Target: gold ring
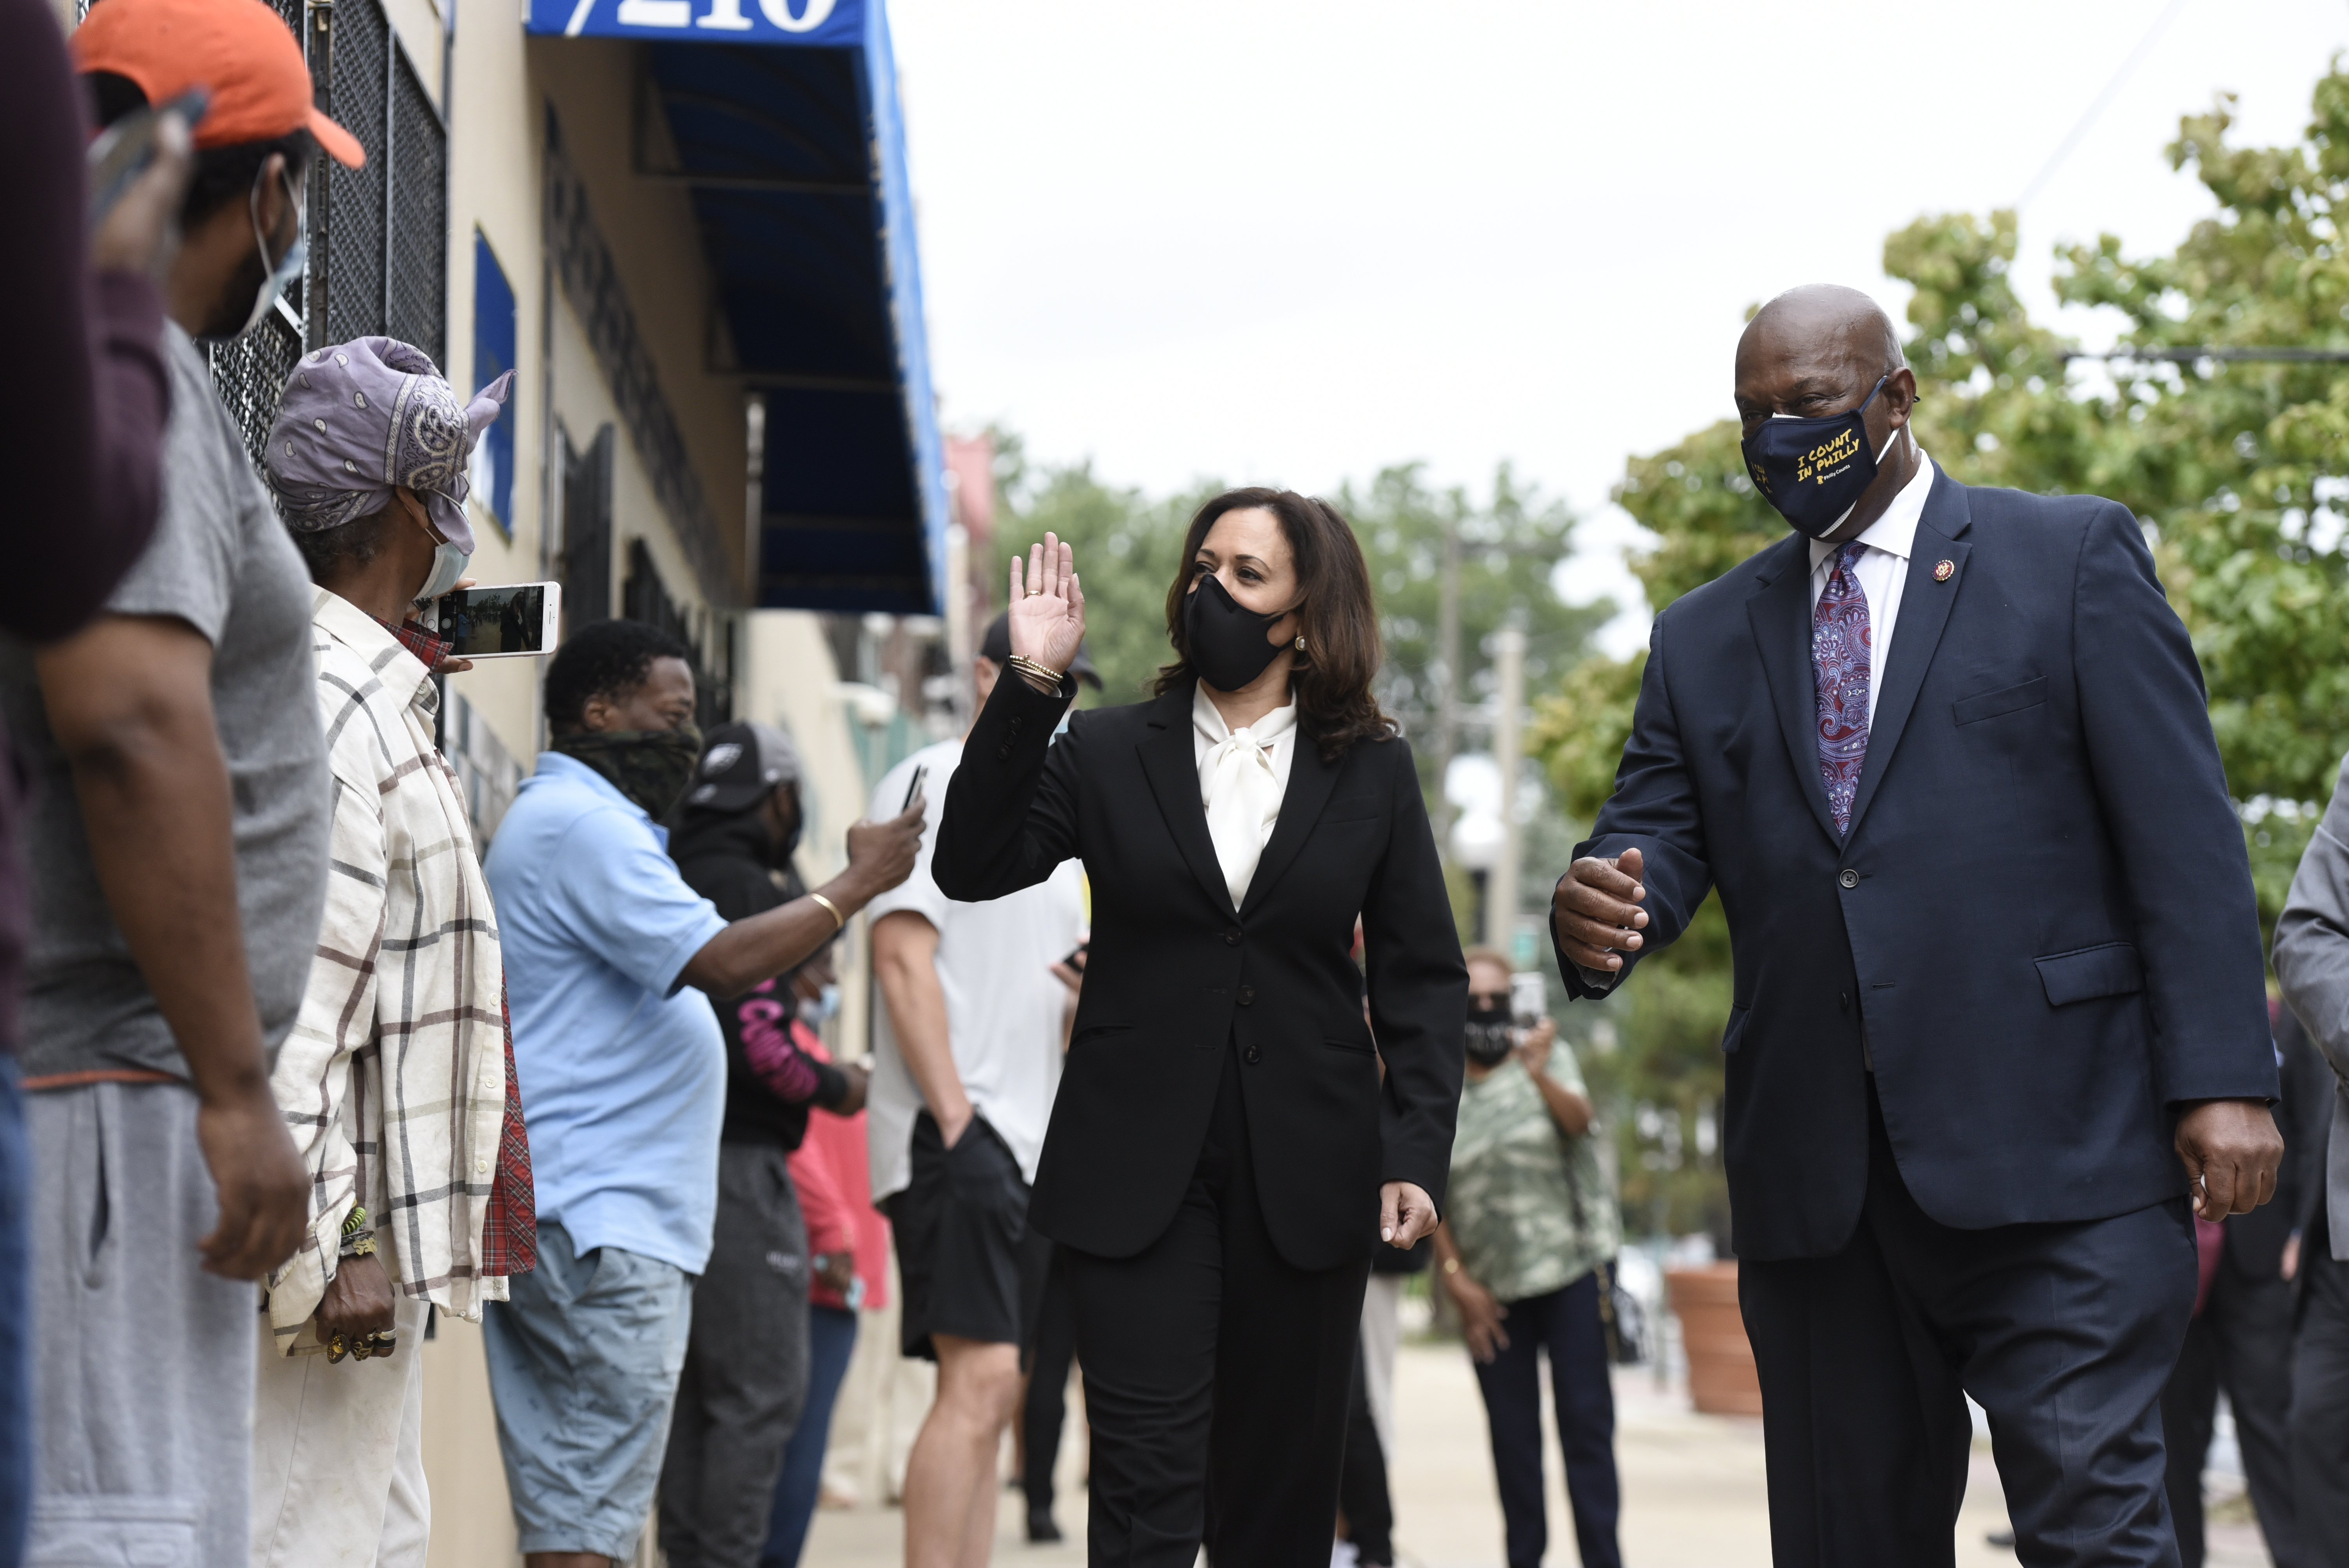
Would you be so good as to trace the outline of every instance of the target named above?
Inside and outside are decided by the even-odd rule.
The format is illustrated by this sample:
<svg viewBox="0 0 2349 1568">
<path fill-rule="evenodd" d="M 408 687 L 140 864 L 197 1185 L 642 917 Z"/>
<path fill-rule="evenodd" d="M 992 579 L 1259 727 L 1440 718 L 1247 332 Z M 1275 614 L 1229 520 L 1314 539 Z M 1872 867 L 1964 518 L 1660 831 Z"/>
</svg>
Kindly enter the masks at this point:
<svg viewBox="0 0 2349 1568">
<path fill-rule="evenodd" d="M 1036 588 L 1029 588 L 1026 593 L 1026 596 L 1033 597 L 1041 595 L 1042 590 Z"/>
</svg>

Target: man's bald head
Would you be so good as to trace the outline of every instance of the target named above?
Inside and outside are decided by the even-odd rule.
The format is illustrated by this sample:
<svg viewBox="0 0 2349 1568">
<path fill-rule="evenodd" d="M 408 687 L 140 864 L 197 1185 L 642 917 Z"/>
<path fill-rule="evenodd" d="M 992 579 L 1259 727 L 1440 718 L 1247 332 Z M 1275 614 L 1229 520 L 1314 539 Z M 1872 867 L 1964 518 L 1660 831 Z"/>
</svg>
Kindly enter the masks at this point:
<svg viewBox="0 0 2349 1568">
<path fill-rule="evenodd" d="M 1749 355 L 1848 357 L 1855 368 L 1866 370 L 1870 379 L 1905 366 L 1905 358 L 1894 324 L 1871 297 L 1857 290 L 1837 284 L 1812 284 L 1787 290 L 1764 305 L 1748 325 L 1739 343 L 1738 364 L 1742 373 Z"/>
<path fill-rule="evenodd" d="M 1892 323 L 1872 298 L 1853 288 L 1822 284 L 1795 288 L 1768 302 L 1748 324 L 1736 349 L 1734 394 L 1744 438 L 1750 442 L 1774 417 L 1823 420 L 1859 410 L 1867 449 L 1878 455 L 1877 475 L 1841 524 L 1824 537 L 1837 543 L 1866 530 L 1914 473 L 1919 458 L 1912 439 L 1902 439 L 1916 400 L 1916 386 Z"/>
</svg>

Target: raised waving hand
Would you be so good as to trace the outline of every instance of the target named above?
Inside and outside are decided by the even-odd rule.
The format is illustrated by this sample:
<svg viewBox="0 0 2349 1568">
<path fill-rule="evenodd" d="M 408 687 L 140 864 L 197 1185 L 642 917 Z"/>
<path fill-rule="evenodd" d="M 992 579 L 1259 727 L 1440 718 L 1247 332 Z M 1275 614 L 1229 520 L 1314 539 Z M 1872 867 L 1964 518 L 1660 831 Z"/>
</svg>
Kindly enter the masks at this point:
<svg viewBox="0 0 2349 1568">
<path fill-rule="evenodd" d="M 1013 655 L 1032 660 L 1061 676 L 1074 659 L 1084 634 L 1084 599 L 1074 570 L 1071 547 L 1049 531 L 1040 544 L 1032 546 L 1025 562 L 1015 556 L 1009 566 L 1009 638 Z"/>
</svg>

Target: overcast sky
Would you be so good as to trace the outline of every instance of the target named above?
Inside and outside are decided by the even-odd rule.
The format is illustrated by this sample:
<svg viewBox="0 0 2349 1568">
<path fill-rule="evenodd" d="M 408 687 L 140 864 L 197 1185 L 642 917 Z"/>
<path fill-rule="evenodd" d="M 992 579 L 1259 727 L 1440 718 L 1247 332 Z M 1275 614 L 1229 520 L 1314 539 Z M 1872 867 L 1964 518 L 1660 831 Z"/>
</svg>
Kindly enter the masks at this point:
<svg viewBox="0 0 2349 1568">
<path fill-rule="evenodd" d="M 1562 0 L 890 0 L 907 109 L 935 376 L 951 427 L 1007 423 L 1043 459 L 1092 458 L 1103 478 L 1164 490 L 1202 476 L 1324 490 L 1393 462 L 1424 459 L 1436 480 L 1483 488 L 1504 459 L 1588 518 L 1568 594 L 1636 599 L 1619 551 L 1636 531 L 1606 500 L 1624 461 L 1730 413 L 1729 361 L 1745 307 L 1793 284 L 1834 280 L 1870 290 L 1899 318 L 1906 296 L 1881 275 L 1883 236 L 1921 213 L 2013 205 L 2169 5 L 2169 0 L 1977 0 L 1940 5 L 1577 4 Z M 2050 246 L 2115 232 L 2134 250 L 2168 249 L 2209 207 L 2199 184 L 2163 159 L 2180 116 L 2237 93 L 2240 137 L 2288 141 L 2305 127 L 2311 86 L 2349 38 L 2349 0 L 2189 0 L 2023 216 L 2023 278 L 2034 308 L 2049 309 Z M 1609 645 L 1644 640 L 1644 613 L 1618 620 Z M 2106 340 L 2112 327 L 2083 315 L 2065 329 Z"/>
</svg>

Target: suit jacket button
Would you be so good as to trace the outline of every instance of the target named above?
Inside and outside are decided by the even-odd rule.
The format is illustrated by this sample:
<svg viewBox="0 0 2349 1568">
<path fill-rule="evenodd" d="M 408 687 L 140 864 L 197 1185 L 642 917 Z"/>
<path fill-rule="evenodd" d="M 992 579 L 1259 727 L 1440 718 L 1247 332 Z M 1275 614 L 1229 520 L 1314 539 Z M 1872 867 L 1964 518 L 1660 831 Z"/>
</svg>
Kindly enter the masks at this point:
<svg viewBox="0 0 2349 1568">
<path fill-rule="evenodd" d="M 1241 939 L 1241 932 L 1237 928 L 1228 928 L 1223 934 L 1223 939 L 1227 945 L 1237 945 Z"/>
<path fill-rule="evenodd" d="M 1860 878 L 1856 870 L 1845 869 L 1840 873 L 1837 880 L 1841 887 L 1847 890 L 1855 889 L 1858 884 Z"/>
<path fill-rule="evenodd" d="M 1014 715 L 1010 717 L 1007 725 L 1008 733 L 1016 737 L 1021 730 L 1024 721 L 1024 716 Z"/>
<path fill-rule="evenodd" d="M 1244 1061 L 1249 1065 L 1256 1065 L 1261 1060 L 1261 1053 L 1259 1047 L 1253 1046 L 1249 1046 L 1245 1049 L 1243 1054 Z"/>
<path fill-rule="evenodd" d="M 1237 1002 L 1239 1006 L 1245 1006 L 1252 1005 L 1255 994 L 1252 986 L 1243 985 L 1237 991 Z"/>
</svg>

